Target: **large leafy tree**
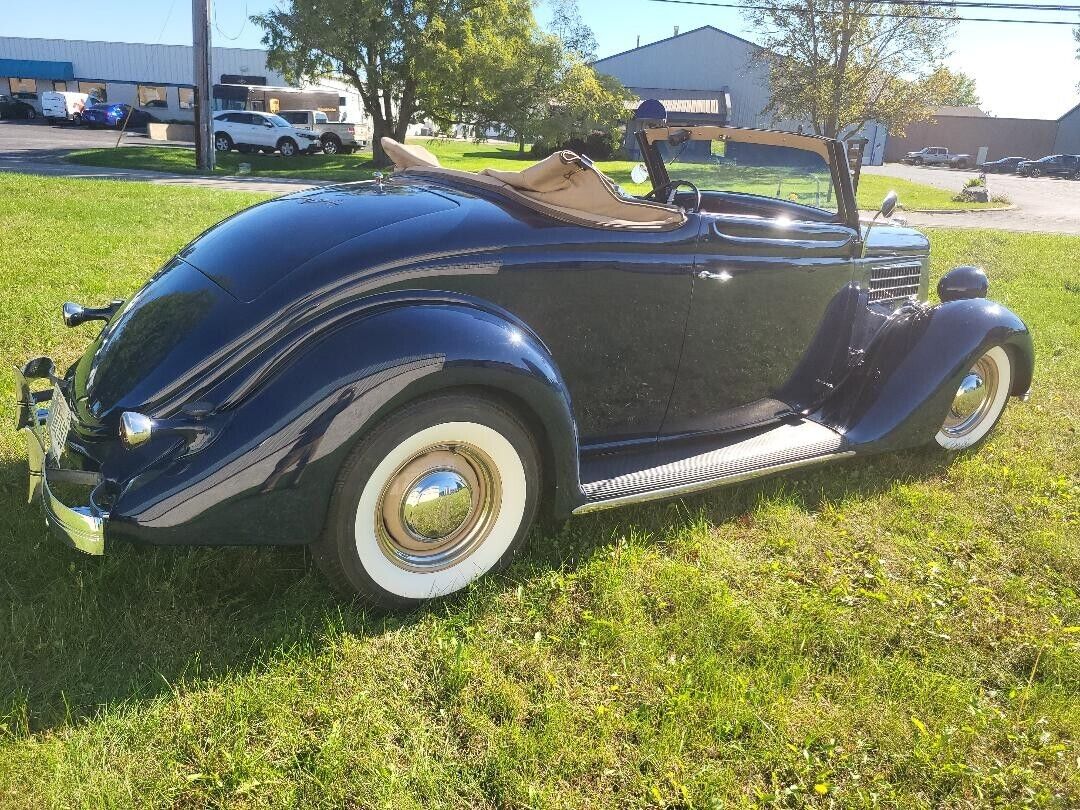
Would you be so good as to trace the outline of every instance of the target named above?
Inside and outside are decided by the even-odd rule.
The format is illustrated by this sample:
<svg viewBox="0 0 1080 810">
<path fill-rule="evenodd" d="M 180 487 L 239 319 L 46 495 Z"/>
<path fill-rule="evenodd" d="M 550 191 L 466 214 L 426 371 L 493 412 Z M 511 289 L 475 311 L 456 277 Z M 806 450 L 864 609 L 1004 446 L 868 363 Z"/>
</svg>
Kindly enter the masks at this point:
<svg viewBox="0 0 1080 810">
<path fill-rule="evenodd" d="M 962 72 L 950 70 L 944 66 L 935 71 L 937 78 L 941 83 L 941 96 L 939 100 L 940 105 L 959 107 L 970 106 L 979 106 L 981 101 L 977 91 L 974 78 Z"/>
<path fill-rule="evenodd" d="M 493 40 L 496 33 L 520 31 L 522 18 L 533 19 L 528 0 L 285 0 L 280 7 L 252 19 L 266 30 L 262 41 L 268 47 L 268 64 L 292 78 L 341 77 L 356 87 L 373 121 L 375 162 L 387 163 L 379 141 L 384 135 L 403 141 L 409 124 L 420 117 L 445 115 L 448 100 L 455 95 L 453 84 L 463 76 L 453 56 L 471 36 Z"/>
<path fill-rule="evenodd" d="M 551 22 L 548 27 L 549 32 L 561 41 L 565 48 L 579 57 L 582 61 L 589 62 L 595 61 L 598 47 L 594 32 L 583 20 L 580 13 L 577 0 L 551 0 L 550 5 Z"/>
<path fill-rule="evenodd" d="M 771 85 L 771 100 L 765 112 L 787 119 L 809 122 L 816 134 L 832 137 L 857 129 L 870 120 L 878 120 L 894 132 L 901 132 L 908 123 L 928 118 L 956 86 L 940 69 L 948 51 L 948 43 L 956 13 L 947 7 L 843 0 L 749 0 L 743 12 L 759 36 L 763 48 L 756 58 L 767 67 Z"/>
</svg>

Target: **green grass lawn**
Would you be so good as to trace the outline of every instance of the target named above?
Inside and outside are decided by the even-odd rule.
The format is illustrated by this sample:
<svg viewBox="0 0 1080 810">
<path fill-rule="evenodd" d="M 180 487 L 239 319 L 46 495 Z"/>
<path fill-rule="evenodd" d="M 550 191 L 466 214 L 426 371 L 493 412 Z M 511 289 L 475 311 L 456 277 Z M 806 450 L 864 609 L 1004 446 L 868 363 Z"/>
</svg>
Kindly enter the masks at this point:
<svg viewBox="0 0 1080 810">
<path fill-rule="evenodd" d="M 217 155 L 216 175 L 236 175 L 240 163 L 249 163 L 255 176 L 343 182 L 369 179 L 375 170 L 369 152 L 350 155 L 303 155 L 286 159 L 278 155 L 247 155 L 232 152 Z M 66 159 L 77 164 L 105 167 L 153 170 L 189 174 L 196 173 L 193 150 L 173 147 L 130 147 L 86 149 L 70 153 Z M 863 175 L 858 192 L 859 208 L 875 210 L 889 190 L 897 190 L 903 207 L 914 209 L 966 210 L 1002 207 L 993 203 L 959 203 L 951 199 L 954 193 L 918 183 L 874 175 Z M 423 138 L 411 140 L 429 148 L 446 167 L 476 172 L 487 167 L 517 171 L 535 160 L 531 157 L 518 155 L 516 146 Z M 631 193 L 644 193 L 650 187 L 632 183 L 630 173 L 636 161 L 604 161 L 596 164 L 600 169 Z M 694 167 L 688 164 L 683 168 L 692 176 Z M 771 185 L 761 190 L 772 194 Z M 673 169 L 672 176 L 681 176 Z"/>
<path fill-rule="evenodd" d="M 536 532 L 510 572 L 416 613 L 378 619 L 333 599 L 299 550 L 146 550 L 118 547 L 99 560 L 80 556 L 46 534 L 38 506 L 27 506 L 23 442 L 10 428 L 0 431 L 0 807 L 694 808 L 749 807 L 894 808 L 1075 807 L 1080 793 L 1080 330 L 1080 238 L 960 230 L 932 232 L 934 277 L 961 261 L 985 264 L 994 296 L 1029 320 L 1039 353 L 1033 400 L 1011 406 L 983 448 L 956 456 L 929 449 L 838 464 L 689 498 L 576 519 L 556 535 Z M 65 365 L 83 351 L 95 328 L 64 329 L 58 311 L 66 298 L 94 304 L 131 293 L 180 245 L 257 195 L 134 183 L 65 180 L 0 174 L 0 231 L 6 235 L 0 278 L 6 291 L 0 328 L 0 390 L 11 391 L 10 365 L 45 351 Z"/>
</svg>

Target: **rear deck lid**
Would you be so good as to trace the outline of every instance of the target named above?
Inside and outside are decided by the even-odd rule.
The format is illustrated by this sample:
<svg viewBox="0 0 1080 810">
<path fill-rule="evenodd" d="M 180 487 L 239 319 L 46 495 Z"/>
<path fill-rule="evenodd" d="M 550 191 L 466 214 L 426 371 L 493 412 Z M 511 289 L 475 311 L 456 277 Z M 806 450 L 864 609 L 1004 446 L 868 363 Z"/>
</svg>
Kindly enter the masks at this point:
<svg viewBox="0 0 1080 810">
<path fill-rule="evenodd" d="M 456 208 L 455 201 L 421 188 L 387 183 L 382 186 L 363 184 L 335 186 L 274 199 L 244 210 L 209 230 L 181 251 L 178 257 L 198 269 L 236 298 L 245 302 L 253 301 L 290 273 L 315 257 L 339 244 L 393 223 Z"/>
</svg>

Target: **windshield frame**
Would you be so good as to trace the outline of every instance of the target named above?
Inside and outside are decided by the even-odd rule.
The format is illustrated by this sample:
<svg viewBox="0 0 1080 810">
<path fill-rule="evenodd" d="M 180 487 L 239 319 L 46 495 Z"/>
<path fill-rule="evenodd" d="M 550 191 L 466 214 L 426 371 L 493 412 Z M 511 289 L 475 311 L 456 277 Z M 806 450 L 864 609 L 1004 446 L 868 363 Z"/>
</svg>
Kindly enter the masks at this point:
<svg viewBox="0 0 1080 810">
<path fill-rule="evenodd" d="M 824 137 L 772 130 L 765 130 L 709 125 L 697 126 L 665 126 L 647 127 L 637 132 L 638 143 L 654 189 L 664 188 L 671 180 L 667 167 L 659 148 L 660 143 L 668 141 L 673 136 L 689 140 L 724 141 L 789 147 L 814 153 L 820 156 L 828 166 L 837 197 L 837 209 L 835 213 L 826 209 L 794 203 L 818 214 L 832 215 L 835 221 L 846 224 L 857 230 L 860 226 L 852 179 L 848 165 L 846 149 L 840 141 Z M 724 191 L 722 193 L 769 199 L 748 192 Z"/>
</svg>

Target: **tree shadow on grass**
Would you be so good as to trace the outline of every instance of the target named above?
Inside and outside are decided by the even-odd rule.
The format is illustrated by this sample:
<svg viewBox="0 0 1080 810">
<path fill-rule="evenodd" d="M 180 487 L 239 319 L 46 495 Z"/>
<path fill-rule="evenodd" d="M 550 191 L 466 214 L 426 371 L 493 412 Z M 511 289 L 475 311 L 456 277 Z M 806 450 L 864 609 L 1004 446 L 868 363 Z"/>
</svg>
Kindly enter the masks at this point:
<svg viewBox="0 0 1080 810">
<path fill-rule="evenodd" d="M 434 611 L 486 609 L 474 600 L 441 600 L 422 610 L 382 617 L 336 599 L 308 563 L 304 548 L 139 548 L 119 543 L 102 558 L 91 558 L 66 548 L 44 528 L 39 504 L 25 504 L 25 465 L 19 461 L 0 465 L 0 550 L 6 563 L 0 569 L 0 733 L 20 735 L 57 727 L 94 714 L 103 706 L 149 699 L 196 680 L 217 679 L 248 672 L 279 657 L 316 654 L 330 634 L 373 635 L 412 624 Z M 809 510 L 823 502 L 884 491 L 898 483 L 938 475 L 951 459 L 943 453 L 915 452 L 839 464 L 702 494 L 685 500 L 688 509 L 672 510 L 670 501 L 576 519 L 568 532 L 534 533 L 519 571 L 579 565 L 617 533 L 629 527 L 659 535 L 691 519 L 703 507 L 710 522 L 735 521 L 752 509 L 762 495 L 782 491 L 800 498 Z"/>
</svg>

